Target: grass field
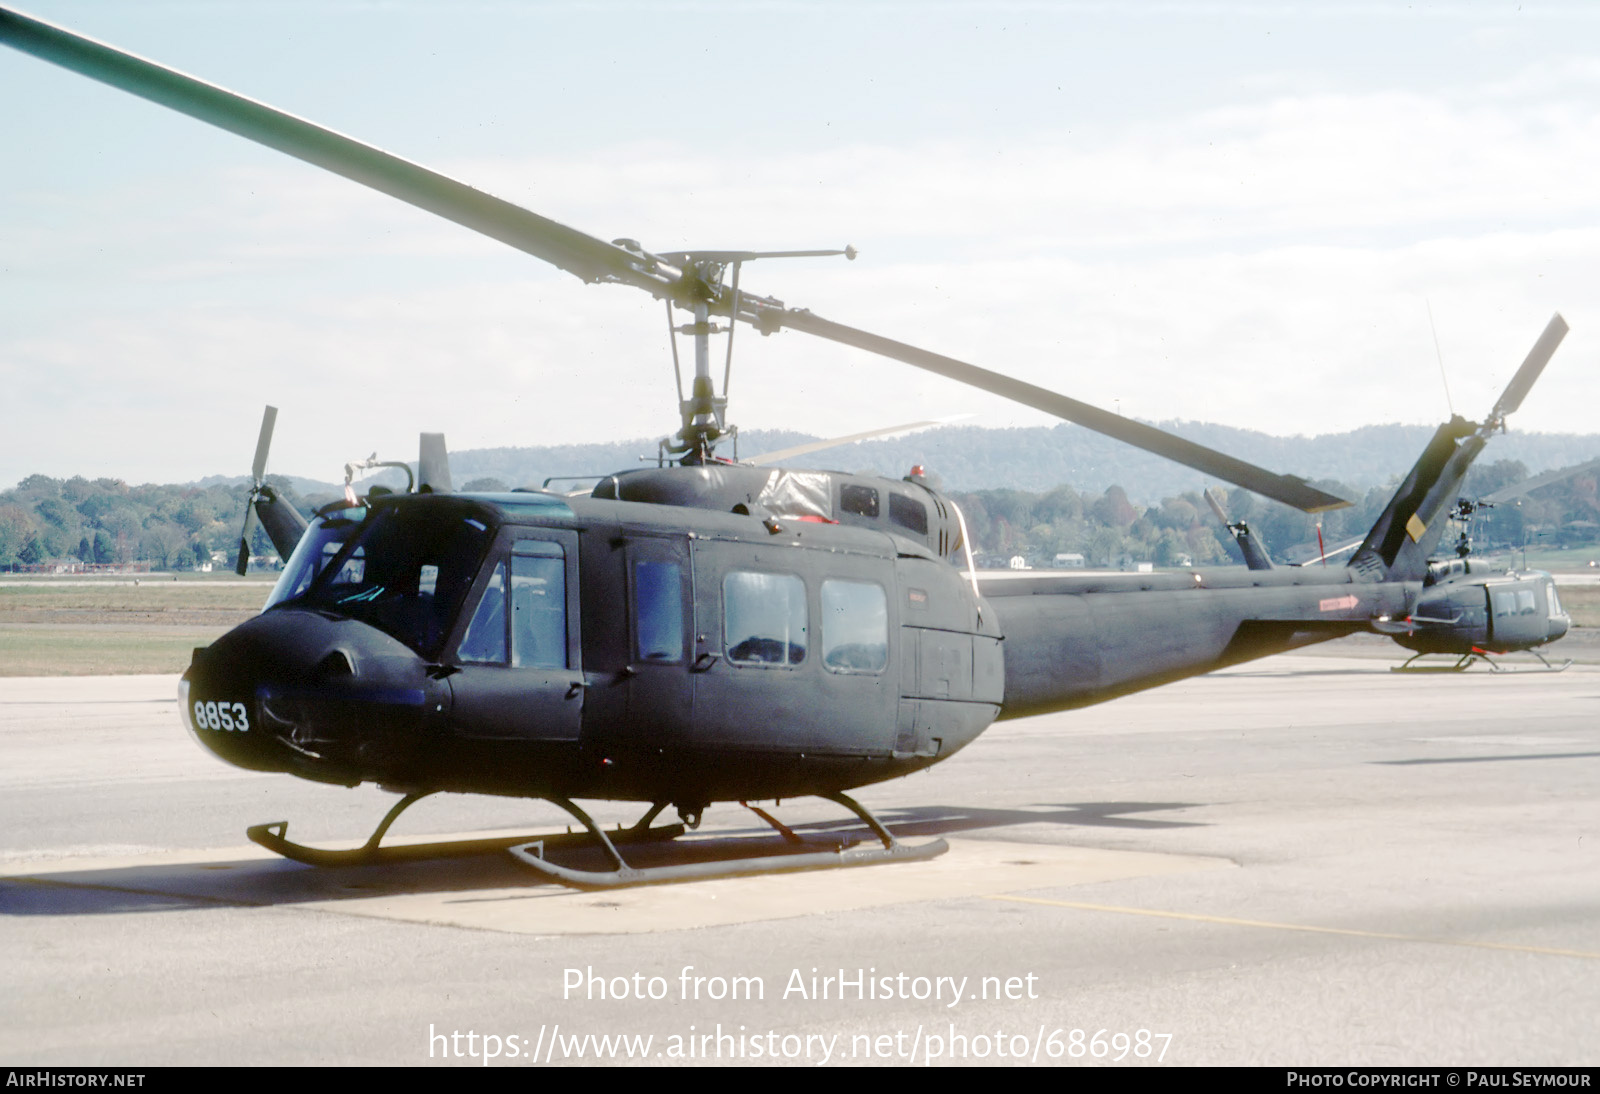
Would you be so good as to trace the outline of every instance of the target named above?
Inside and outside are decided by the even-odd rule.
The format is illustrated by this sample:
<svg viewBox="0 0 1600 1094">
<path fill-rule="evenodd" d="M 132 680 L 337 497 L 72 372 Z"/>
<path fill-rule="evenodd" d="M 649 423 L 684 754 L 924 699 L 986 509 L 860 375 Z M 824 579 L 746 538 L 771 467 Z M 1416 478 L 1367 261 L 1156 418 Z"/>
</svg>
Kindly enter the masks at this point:
<svg viewBox="0 0 1600 1094">
<path fill-rule="evenodd" d="M 271 588 L 261 579 L 196 578 L 175 581 L 170 578 L 142 578 L 137 585 L 127 578 L 64 580 L 0 580 L 0 676 L 91 675 L 178 673 L 188 666 L 193 648 L 204 645 L 257 613 Z"/>
<path fill-rule="evenodd" d="M 1600 560 L 1600 544 L 1586 544 L 1564 548 L 1549 547 L 1535 544 L 1526 549 L 1498 550 L 1482 557 L 1496 565 L 1519 569 L 1536 569 L 1558 574 L 1565 573 L 1593 573 L 1597 571 L 1587 564 L 1592 560 Z"/>
<path fill-rule="evenodd" d="M 170 578 L 142 579 L 136 584 L 125 578 L 113 580 L 46 581 L 0 580 L 0 613 L 46 610 L 91 611 L 105 613 L 135 612 L 158 613 L 188 610 L 258 611 L 271 588 L 263 580 L 174 580 Z"/>
<path fill-rule="evenodd" d="M 193 648 L 209 645 L 229 627 L 194 629 L 182 627 L 145 625 L 0 625 L 0 676 L 125 675 L 179 673 L 189 666 Z"/>
<path fill-rule="evenodd" d="M 1600 585 L 1572 586 L 1564 586 L 1558 587 L 1558 593 L 1562 606 L 1570 616 L 1575 627 L 1590 628 L 1600 628 Z"/>
</svg>

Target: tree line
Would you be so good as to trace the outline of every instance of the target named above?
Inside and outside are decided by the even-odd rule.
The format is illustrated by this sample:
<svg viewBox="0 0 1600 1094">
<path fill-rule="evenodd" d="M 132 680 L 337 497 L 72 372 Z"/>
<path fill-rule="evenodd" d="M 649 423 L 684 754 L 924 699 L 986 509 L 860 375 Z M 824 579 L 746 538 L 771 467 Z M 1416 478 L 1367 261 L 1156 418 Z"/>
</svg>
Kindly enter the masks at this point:
<svg viewBox="0 0 1600 1094">
<path fill-rule="evenodd" d="M 32 475 L 0 495 L 0 570 L 30 564 L 75 561 L 104 564 L 146 562 L 161 570 L 192 570 L 215 559 L 233 564 L 249 486 L 242 484 L 129 485 L 118 479 Z M 976 553 L 1006 559 L 1020 554 L 1033 565 L 1050 565 L 1058 554 L 1082 554 L 1090 567 L 1115 566 L 1124 561 L 1148 561 L 1158 566 L 1216 565 L 1242 561 L 1232 540 L 1198 492 L 1181 493 L 1150 506 L 1135 505 L 1120 485 L 1095 495 L 1063 485 L 1043 492 L 1003 489 L 953 493 L 965 516 Z M 1600 530 L 1597 476 L 1591 472 L 1570 477 L 1479 514 L 1472 533 L 1479 548 L 1516 546 L 1528 541 L 1584 537 L 1585 530 Z M 1281 562 L 1295 546 L 1317 542 L 1319 518 L 1259 498 L 1242 490 L 1230 490 L 1225 503 L 1232 520 L 1245 520 Z M 1353 506 L 1321 515 L 1321 536 L 1328 548 L 1364 535 L 1393 494 L 1394 484 L 1360 491 L 1328 479 L 1314 484 L 1353 500 Z M 1523 463 L 1503 460 L 1475 468 L 1462 494 L 1480 497 L 1529 477 Z M 286 477 L 268 476 L 284 498 L 308 516 L 332 497 L 299 495 Z M 271 554 L 271 545 L 258 525 L 251 546 L 253 554 Z M 484 489 L 501 485 L 482 479 L 466 487 Z"/>
<path fill-rule="evenodd" d="M 1243 563 L 1239 549 L 1199 492 L 1185 492 L 1143 508 L 1131 503 L 1124 488 L 1113 485 L 1099 495 L 1078 492 L 1066 485 L 1039 494 L 1020 490 L 986 490 L 952 494 L 965 515 L 975 552 L 1002 560 L 1021 555 L 1031 566 L 1050 566 L 1058 554 L 1082 554 L 1088 567 L 1115 567 L 1122 563 L 1148 561 L 1159 567 Z M 1291 549 L 1309 550 L 1319 539 L 1329 551 L 1348 541 L 1363 538 L 1394 494 L 1397 482 L 1361 491 L 1335 480 L 1315 480 L 1313 485 L 1352 500 L 1352 506 L 1318 515 L 1307 514 L 1238 489 L 1227 490 L 1225 508 L 1231 520 L 1246 522 L 1278 562 L 1289 561 Z M 1590 541 L 1600 537 L 1600 504 L 1594 472 L 1558 481 L 1520 499 L 1477 512 L 1470 533 L 1479 551 L 1538 542 Z M 1521 461 L 1503 460 L 1474 467 L 1462 489 L 1462 497 L 1479 498 L 1529 478 Z M 1454 531 L 1441 543 L 1441 554 L 1453 548 Z"/>
<path fill-rule="evenodd" d="M 230 566 L 235 559 L 249 487 L 242 485 L 130 485 L 119 479 L 74 477 L 62 480 L 36 473 L 0 495 L 0 569 L 13 569 L 21 565 L 75 561 L 100 564 L 149 563 L 158 570 L 193 570 L 221 556 Z M 304 499 L 295 494 L 286 479 L 268 477 L 301 511 L 310 513 L 319 499 Z M 272 547 L 258 526 L 251 548 L 253 553 L 269 553 Z"/>
</svg>

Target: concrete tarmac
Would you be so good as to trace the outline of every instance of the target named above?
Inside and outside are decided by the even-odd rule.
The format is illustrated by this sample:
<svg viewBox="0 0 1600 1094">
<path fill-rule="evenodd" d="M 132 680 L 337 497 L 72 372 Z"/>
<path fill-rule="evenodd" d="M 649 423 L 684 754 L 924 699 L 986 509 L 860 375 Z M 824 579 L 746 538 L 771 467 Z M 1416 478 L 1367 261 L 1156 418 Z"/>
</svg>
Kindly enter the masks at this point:
<svg viewBox="0 0 1600 1094">
<path fill-rule="evenodd" d="M 0 679 L 0 1062 L 13 1065 L 372 1064 L 786 1063 L 965 1063 L 1594 1065 L 1600 972 L 1600 670 L 1582 664 L 1560 674 L 1396 676 L 1383 660 L 1284 655 L 1080 712 L 1002 723 L 933 771 L 859 792 L 902 837 L 948 839 L 952 851 L 934 862 L 585 894 L 538 883 L 505 855 L 323 871 L 279 860 L 243 840 L 245 825 L 288 818 L 292 838 L 347 846 L 361 842 L 393 797 L 232 770 L 201 751 L 178 725 L 174 677 Z M 396 824 L 393 839 L 562 829 L 566 815 L 542 803 L 445 797 L 421 802 Z M 714 807 L 697 839 L 758 838 L 764 827 L 736 805 Z M 786 801 L 778 815 L 805 830 L 842 824 L 835 806 Z M 598 806 L 597 820 L 631 823 L 633 806 Z"/>
</svg>

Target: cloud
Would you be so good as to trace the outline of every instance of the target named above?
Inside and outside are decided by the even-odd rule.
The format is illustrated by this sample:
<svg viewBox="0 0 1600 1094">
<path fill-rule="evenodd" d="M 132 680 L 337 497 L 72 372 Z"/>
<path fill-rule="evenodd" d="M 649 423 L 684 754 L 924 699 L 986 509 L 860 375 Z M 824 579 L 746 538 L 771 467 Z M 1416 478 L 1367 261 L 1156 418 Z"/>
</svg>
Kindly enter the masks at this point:
<svg viewBox="0 0 1600 1094">
<path fill-rule="evenodd" d="M 1423 300 L 1431 301 L 1458 411 L 1481 414 L 1554 309 L 1565 310 L 1575 332 L 1515 427 L 1588 431 L 1600 384 L 1581 363 L 1600 337 L 1600 220 L 1598 66 L 1579 60 L 1468 89 L 1290 93 L 1108 129 L 1048 130 L 1004 143 L 967 130 L 937 140 L 762 152 L 659 141 L 611 146 L 579 157 L 543 155 L 446 162 L 446 172 L 603 238 L 628 235 L 653 248 L 861 246 L 860 261 L 756 262 L 745 271 L 746 288 L 1145 418 L 1207 419 L 1286 433 L 1335 431 L 1374 421 L 1434 421 L 1444 409 Z M 418 429 L 445 429 L 455 446 L 548 443 L 667 433 L 675 422 L 662 307 L 618 288 L 587 287 L 510 250 L 298 165 L 255 161 L 191 179 L 141 179 L 65 199 L 34 195 L 6 216 L 6 321 L 0 339 L 14 446 L 0 470 L 186 478 L 249 463 L 250 425 L 266 400 L 285 407 L 275 467 L 330 477 L 353 454 L 410 455 Z M 1041 417 L 894 364 L 787 335 L 766 339 L 740 332 L 733 391 L 736 422 L 838 433 L 971 409 L 981 424 L 1035 424 Z"/>
</svg>

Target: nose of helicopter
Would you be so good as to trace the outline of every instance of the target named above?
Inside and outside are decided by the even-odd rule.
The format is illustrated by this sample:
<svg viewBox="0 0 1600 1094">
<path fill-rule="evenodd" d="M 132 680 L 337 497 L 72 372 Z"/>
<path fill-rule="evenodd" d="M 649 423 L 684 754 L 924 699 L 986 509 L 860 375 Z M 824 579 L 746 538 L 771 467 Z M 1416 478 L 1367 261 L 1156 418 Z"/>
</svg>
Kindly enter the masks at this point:
<svg viewBox="0 0 1600 1094">
<path fill-rule="evenodd" d="M 1553 641 L 1563 637 L 1567 634 L 1570 624 L 1570 618 L 1564 614 L 1559 615 L 1551 615 L 1548 622 L 1548 640 Z"/>
<path fill-rule="evenodd" d="M 427 674 L 428 663 L 403 644 L 364 623 L 286 607 L 269 611 L 241 625 L 195 655 L 179 686 L 180 709 L 187 729 L 201 745 L 229 763 L 251 770 L 279 772 L 348 785 L 371 779 L 401 779 L 431 717 L 444 714 L 449 690 Z"/>
</svg>

